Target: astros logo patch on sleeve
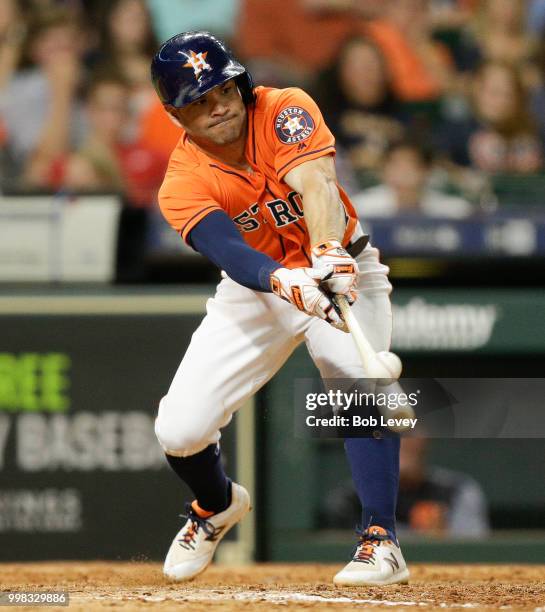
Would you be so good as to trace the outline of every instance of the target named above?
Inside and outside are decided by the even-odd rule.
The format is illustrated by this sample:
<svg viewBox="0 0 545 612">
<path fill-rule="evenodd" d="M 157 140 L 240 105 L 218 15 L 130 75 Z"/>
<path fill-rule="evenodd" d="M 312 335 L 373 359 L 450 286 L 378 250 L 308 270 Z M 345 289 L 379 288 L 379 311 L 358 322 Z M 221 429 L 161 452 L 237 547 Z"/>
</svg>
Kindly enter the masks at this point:
<svg viewBox="0 0 545 612">
<path fill-rule="evenodd" d="M 275 131 L 278 138 L 283 144 L 296 144 L 308 138 L 314 130 L 315 125 L 313 119 L 307 111 L 300 107 L 295 106 L 283 109 L 277 116 L 275 120 Z"/>
</svg>

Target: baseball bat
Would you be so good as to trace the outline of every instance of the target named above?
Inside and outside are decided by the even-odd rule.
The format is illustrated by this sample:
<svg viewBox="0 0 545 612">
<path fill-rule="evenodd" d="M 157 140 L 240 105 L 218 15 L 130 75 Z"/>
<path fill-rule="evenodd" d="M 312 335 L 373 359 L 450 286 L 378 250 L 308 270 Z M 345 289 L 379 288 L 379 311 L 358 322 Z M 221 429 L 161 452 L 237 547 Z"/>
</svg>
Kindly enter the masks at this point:
<svg viewBox="0 0 545 612">
<path fill-rule="evenodd" d="M 359 324 L 345 296 L 336 294 L 335 299 L 343 318 L 351 334 L 360 356 L 364 371 L 368 378 L 379 379 L 392 390 L 403 391 L 397 382 L 401 374 L 402 366 L 400 358 L 392 352 L 384 351 L 377 354 L 371 346 Z M 386 417 L 414 418 L 415 414 L 411 406 L 404 405 L 386 410 L 381 407 L 380 412 Z M 390 430 L 400 433 L 408 428 L 402 425 L 389 425 Z"/>
<path fill-rule="evenodd" d="M 351 334 L 360 356 L 365 374 L 368 378 L 377 379 L 397 380 L 401 374 L 402 366 L 401 361 L 398 356 L 393 353 L 387 351 L 383 351 L 378 354 L 374 351 L 359 324 L 345 296 L 336 294 L 335 299 L 344 320 Z"/>
</svg>

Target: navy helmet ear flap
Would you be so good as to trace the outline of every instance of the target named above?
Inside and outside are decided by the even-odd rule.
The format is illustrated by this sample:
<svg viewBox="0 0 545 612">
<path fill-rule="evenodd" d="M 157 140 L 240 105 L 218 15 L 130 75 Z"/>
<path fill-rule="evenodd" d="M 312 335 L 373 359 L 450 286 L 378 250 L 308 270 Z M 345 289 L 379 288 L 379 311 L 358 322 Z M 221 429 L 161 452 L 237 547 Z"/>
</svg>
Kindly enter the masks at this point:
<svg viewBox="0 0 545 612">
<path fill-rule="evenodd" d="M 255 101 L 254 87 L 253 80 L 249 72 L 245 70 L 245 72 L 234 79 L 239 89 L 243 101 L 245 105 L 253 104 Z"/>
<path fill-rule="evenodd" d="M 253 81 L 245 67 L 236 58 L 224 42 L 208 32 L 184 32 L 173 37 L 164 43 L 154 57 L 151 64 L 151 78 L 158 95 L 164 105 L 181 108 L 191 103 L 215 87 L 235 77 L 245 103 L 253 103 Z"/>
</svg>

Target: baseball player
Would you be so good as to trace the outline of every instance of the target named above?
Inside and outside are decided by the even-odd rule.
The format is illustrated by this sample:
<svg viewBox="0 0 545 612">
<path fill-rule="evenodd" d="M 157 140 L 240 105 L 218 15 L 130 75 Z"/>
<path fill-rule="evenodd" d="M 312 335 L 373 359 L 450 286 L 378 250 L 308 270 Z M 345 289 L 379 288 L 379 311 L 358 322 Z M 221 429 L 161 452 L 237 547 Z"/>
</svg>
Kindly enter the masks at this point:
<svg viewBox="0 0 545 612">
<path fill-rule="evenodd" d="M 213 298 L 207 302 L 206 315 L 193 337 L 166 396 L 160 401 L 155 432 L 172 469 L 191 489 L 196 498 L 187 508 L 187 521 L 176 535 L 165 559 L 164 574 L 179 581 L 193 578 L 207 567 L 221 538 L 250 510 L 249 492 L 226 476 L 220 460 L 220 430 L 229 423 L 234 412 L 274 375 L 300 343 L 305 342 L 322 378 L 361 378 L 365 376 L 355 345 L 330 297 L 335 294 L 345 295 L 376 352 L 389 349 L 392 325 L 388 271 L 362 231 L 351 202 L 336 180 L 334 139 L 314 101 L 302 89 L 254 87 L 249 73 L 233 56 L 223 42 L 207 32 L 186 32 L 167 40 L 154 57 L 151 68 L 153 84 L 168 114 L 184 130 L 170 160 L 158 198 L 163 215 L 184 241 L 222 269 L 222 279 Z M 394 513 L 398 484 L 399 439 L 385 438 L 346 439 L 345 446 L 355 485 L 363 507 L 362 530 L 351 561 L 333 579 L 339 585 L 378 585 L 407 582 L 409 574 L 396 538 Z"/>
</svg>

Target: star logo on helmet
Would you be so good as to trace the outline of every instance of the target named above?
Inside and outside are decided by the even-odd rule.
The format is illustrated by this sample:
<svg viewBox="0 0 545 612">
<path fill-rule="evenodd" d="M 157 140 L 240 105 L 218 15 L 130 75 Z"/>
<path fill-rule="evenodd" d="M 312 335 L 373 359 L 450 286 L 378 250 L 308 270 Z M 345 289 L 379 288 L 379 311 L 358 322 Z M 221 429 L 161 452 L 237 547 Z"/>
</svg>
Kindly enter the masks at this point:
<svg viewBox="0 0 545 612">
<path fill-rule="evenodd" d="M 212 68 L 206 61 L 206 57 L 209 52 L 199 52 L 197 53 L 190 49 L 190 53 L 189 57 L 186 55 L 188 62 L 183 66 L 194 70 L 194 75 L 196 79 L 200 78 L 203 71 L 208 70 L 212 70 Z"/>
</svg>

